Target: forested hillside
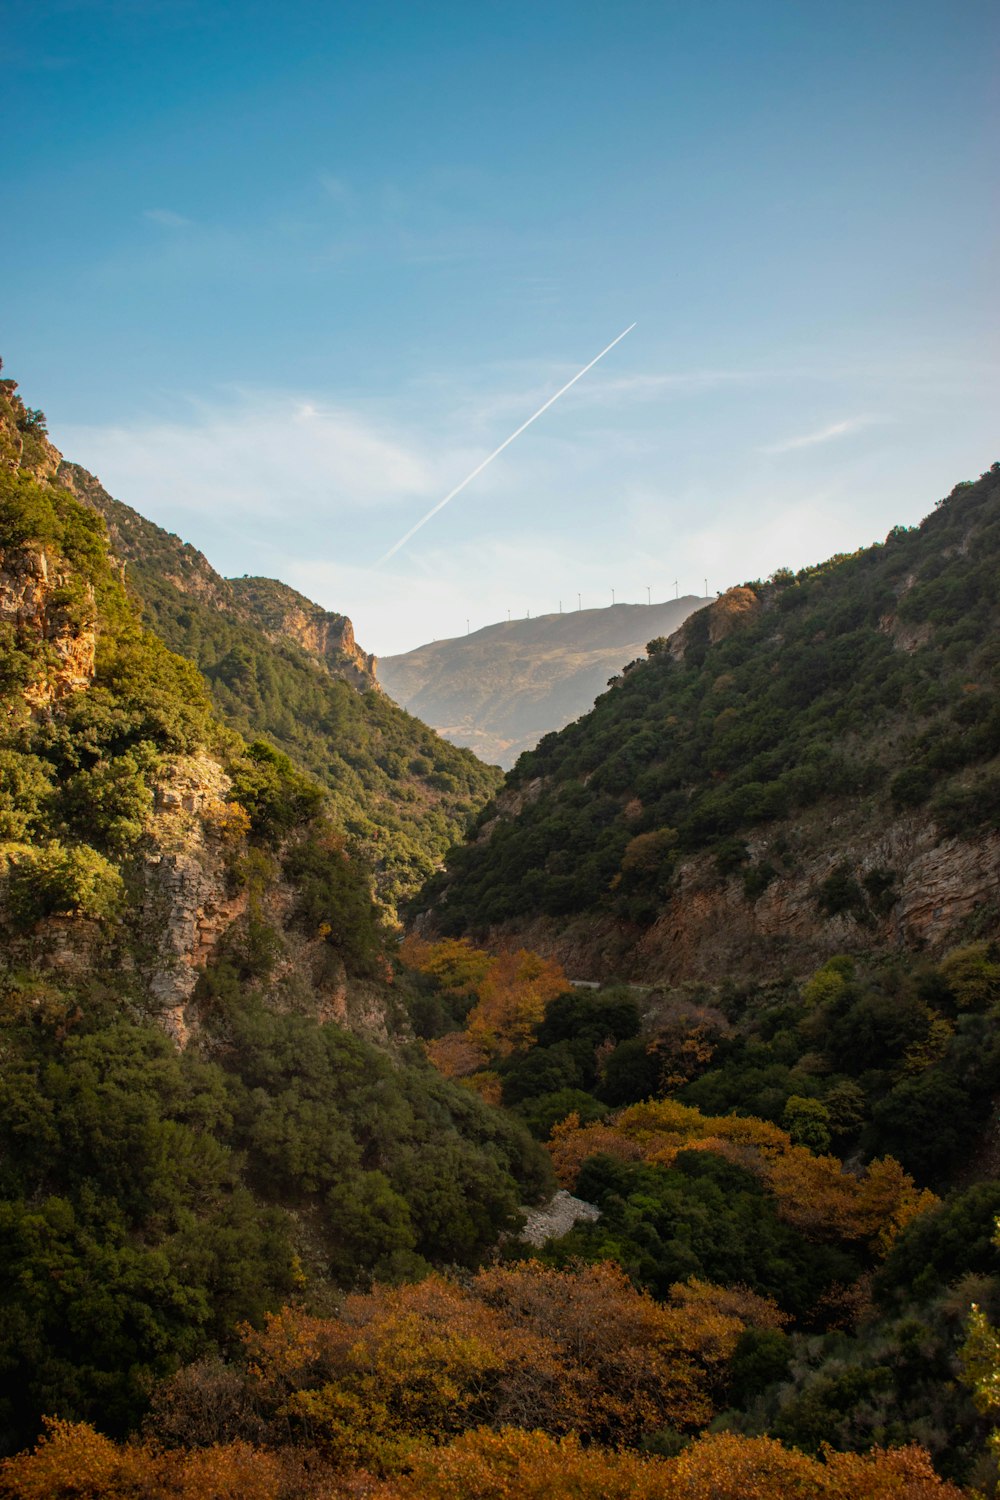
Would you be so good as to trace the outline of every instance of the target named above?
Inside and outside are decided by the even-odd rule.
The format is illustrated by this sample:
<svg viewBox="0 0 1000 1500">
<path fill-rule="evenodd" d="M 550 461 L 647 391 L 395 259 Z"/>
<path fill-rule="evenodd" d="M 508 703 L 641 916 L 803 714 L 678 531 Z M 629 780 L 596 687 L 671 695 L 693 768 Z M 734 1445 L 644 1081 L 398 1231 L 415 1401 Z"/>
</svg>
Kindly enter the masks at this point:
<svg viewBox="0 0 1000 1500">
<path fill-rule="evenodd" d="M 777 1438 L 815 1456 L 825 1445 L 862 1454 L 875 1443 L 921 1443 L 944 1474 L 993 1488 L 996 1474 L 982 1454 L 987 1425 L 974 1397 L 973 1368 L 993 1369 L 989 1329 L 972 1351 L 973 1302 L 984 1320 L 1000 1314 L 999 1184 L 997 1180 L 996 1083 L 1000 1043 L 1000 945 L 980 942 L 953 949 L 937 964 L 915 954 L 864 963 L 841 955 L 801 978 L 741 987 L 721 967 L 710 984 L 551 991 L 544 1004 L 516 975 L 553 976 L 554 965 L 527 955 L 494 957 L 465 940 L 410 938 L 404 953 L 423 979 L 410 1004 L 413 1022 L 440 1071 L 506 1107 L 545 1143 L 561 1185 L 601 1209 L 536 1253 L 545 1265 L 565 1272 L 615 1263 L 663 1306 L 700 1306 L 706 1319 L 724 1312 L 747 1319 L 715 1392 L 714 1430 Z M 671 1429 L 644 1444 L 666 1454 L 683 1445 L 683 1433 Z"/>
<path fill-rule="evenodd" d="M 339 1288 L 426 1274 L 434 1264 L 475 1265 L 516 1218 L 517 1201 L 546 1190 L 550 1170 L 522 1127 L 436 1074 L 412 1046 L 370 875 L 343 832 L 335 800 L 267 742 L 248 743 L 219 720 L 203 677 L 142 624 L 107 544 L 103 519 L 54 480 L 41 416 L 23 407 L 9 382 L 3 388 L 4 465 L 0 466 L 0 1049 L 0 1444 L 7 1452 L 35 1438 L 43 1413 L 89 1419 L 122 1434 L 139 1422 L 155 1383 L 189 1360 L 217 1356 L 237 1339 L 237 1327 L 296 1297 L 321 1310 Z"/>
<path fill-rule="evenodd" d="M 454 867 L 432 892 L 431 922 L 506 927 L 508 940 L 486 948 L 424 928 L 399 943 L 375 899 L 364 839 L 355 798 L 380 782 L 320 784 L 270 740 L 238 733 L 306 690 L 339 705 L 362 750 L 411 723 L 378 692 L 335 676 L 367 673 L 345 622 L 267 579 L 225 584 L 196 553 L 94 491 L 95 480 L 66 468 L 10 382 L 0 392 L 0 1423 L 0 1497 L 54 1500 L 550 1500 L 783 1500 L 788 1497 L 954 1500 L 995 1490 L 1000 1288 L 995 1077 L 1000 1053 L 1000 946 L 996 941 L 996 471 L 955 493 L 924 526 L 824 568 L 735 590 L 648 651 L 584 720 L 524 759 Z M 762 941 L 755 963 L 688 942 L 661 912 L 722 903 L 732 928 L 778 893 L 783 945 Z M 559 962 L 516 941 L 536 909 L 550 950 L 573 919 L 597 933 L 590 951 L 649 968 L 645 984 L 574 990 Z M 148 626 L 159 618 L 218 671 L 213 684 Z M 143 621 L 100 511 L 147 593 Z M 221 666 L 243 640 L 254 672 L 228 682 Z M 528 1247 L 521 1204 L 554 1227 Z M 318 712 L 288 734 L 305 758 Z"/>
<path fill-rule="evenodd" d="M 522 757 L 466 844 L 449 855 L 447 873 L 427 886 L 420 902 L 443 932 L 523 931 L 585 973 L 634 972 L 650 978 L 745 970 L 778 973 L 785 964 L 804 966 L 840 949 L 932 944 L 997 931 L 1000 869 L 1000 713 L 996 691 L 1000 662 L 1000 466 L 976 482 L 959 485 L 920 526 L 895 528 L 883 545 L 730 591 L 668 639 L 657 639 L 588 714 Z"/>
<path fill-rule="evenodd" d="M 441 738 L 377 690 L 370 658 L 355 645 L 350 620 L 326 612 L 273 579 L 223 579 L 197 550 L 109 496 L 97 480 L 74 464 L 58 463 L 57 477 L 106 518 L 116 553 L 127 563 L 127 581 L 138 593 L 147 622 L 174 651 L 194 662 L 207 680 L 214 705 L 225 722 L 245 736 L 263 735 L 330 790 L 340 822 L 365 850 L 377 874 L 379 894 L 391 905 L 426 878 L 500 780 L 497 772 Z"/>
</svg>

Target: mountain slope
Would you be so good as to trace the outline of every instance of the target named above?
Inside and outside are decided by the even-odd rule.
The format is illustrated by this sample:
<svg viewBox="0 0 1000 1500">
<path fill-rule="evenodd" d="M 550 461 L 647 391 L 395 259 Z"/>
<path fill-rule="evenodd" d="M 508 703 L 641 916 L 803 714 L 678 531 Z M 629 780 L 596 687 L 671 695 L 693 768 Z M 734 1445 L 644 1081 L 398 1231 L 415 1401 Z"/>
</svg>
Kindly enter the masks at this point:
<svg viewBox="0 0 1000 1500">
<path fill-rule="evenodd" d="M 499 927 L 560 954 L 580 973 L 625 971 L 681 979 L 728 972 L 775 972 L 847 948 L 939 945 L 965 931 L 995 931 L 1000 883 L 1000 709 L 996 698 L 1000 665 L 1000 469 L 996 465 L 975 484 L 962 484 L 918 527 L 896 527 L 883 545 L 731 591 L 692 619 L 600 699 L 591 713 L 522 758 L 467 846 L 449 856 L 448 871 L 423 896 L 438 927 L 450 933 Z"/>
<path fill-rule="evenodd" d="M 377 690 L 372 658 L 357 647 L 348 618 L 328 613 L 275 579 L 223 579 L 200 552 L 108 495 L 98 480 L 77 465 L 59 463 L 58 479 L 105 518 L 114 550 L 127 564 L 127 578 L 141 599 L 146 618 L 170 648 L 195 663 L 207 679 L 216 708 L 230 726 L 248 737 L 262 734 L 329 789 L 343 827 L 364 847 L 377 875 L 380 894 L 390 905 L 425 879 L 498 783 L 498 773 L 444 740 Z"/>
<path fill-rule="evenodd" d="M 644 649 L 650 638 L 669 633 L 708 601 L 689 596 L 653 606 L 621 605 L 495 624 L 463 637 L 433 642 L 401 655 L 382 658 L 378 666 L 379 679 L 390 695 L 452 742 L 473 749 L 481 759 L 509 768 L 524 750 L 532 749 L 544 733 L 559 729 L 589 709 L 609 678 Z"/>
<path fill-rule="evenodd" d="M 550 1172 L 521 1129 L 436 1073 L 412 1047 L 368 868 L 352 852 L 334 814 L 334 799 L 267 743 L 248 744 L 220 721 L 200 672 L 143 625 L 97 513 L 52 479 L 59 457 L 8 381 L 0 393 L 0 1193 L 0 1454 L 34 1441 L 47 1411 L 121 1432 L 140 1421 L 154 1385 L 189 1360 L 218 1360 L 242 1319 L 260 1320 L 291 1297 L 321 1309 L 340 1287 L 425 1274 L 431 1263 L 475 1265 L 516 1218 L 517 1201 L 546 1187 Z"/>
<path fill-rule="evenodd" d="M 326 611 L 279 580 L 258 577 L 244 576 L 228 580 L 238 608 L 274 643 L 290 640 L 320 661 L 333 675 L 344 679 L 362 691 L 377 690 L 374 655 L 363 651 L 355 641 L 352 623 L 345 615 Z"/>
</svg>

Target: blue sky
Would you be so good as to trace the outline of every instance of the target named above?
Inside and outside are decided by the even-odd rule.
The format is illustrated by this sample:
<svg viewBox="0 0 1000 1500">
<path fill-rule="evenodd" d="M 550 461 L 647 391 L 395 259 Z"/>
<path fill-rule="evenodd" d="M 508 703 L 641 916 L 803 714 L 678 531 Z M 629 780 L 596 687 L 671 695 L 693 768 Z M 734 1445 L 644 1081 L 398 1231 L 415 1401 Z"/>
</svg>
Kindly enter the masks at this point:
<svg viewBox="0 0 1000 1500">
<path fill-rule="evenodd" d="M 272 573 L 352 618 L 364 646 L 384 654 L 520 612 L 622 601 L 714 589 L 878 539 L 1000 456 L 995 299 L 998 12 L 992 0 L 621 0 L 538 3 L 223 3 L 213 0 L 36 0 L 19 10 L 1 75 L 5 106 L 2 356 L 65 452 L 98 473 L 112 492 L 200 547 L 224 573 Z M 636 330 L 383 568 L 375 560 L 533 410 L 634 319 Z"/>
</svg>

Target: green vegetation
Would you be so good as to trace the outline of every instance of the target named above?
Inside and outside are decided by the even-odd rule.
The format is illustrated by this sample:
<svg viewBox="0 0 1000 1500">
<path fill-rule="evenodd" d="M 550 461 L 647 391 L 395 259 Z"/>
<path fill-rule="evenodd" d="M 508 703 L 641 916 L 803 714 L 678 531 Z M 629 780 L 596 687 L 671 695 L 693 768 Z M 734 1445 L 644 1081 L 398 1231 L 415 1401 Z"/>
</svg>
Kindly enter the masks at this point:
<svg viewBox="0 0 1000 1500">
<path fill-rule="evenodd" d="M 549 1183 L 547 1164 L 517 1125 L 434 1073 L 417 1053 L 395 1064 L 385 1053 L 331 1025 L 266 1011 L 227 961 L 204 979 L 206 1022 L 199 1042 L 180 1054 L 160 1030 L 132 1019 L 112 989 L 78 992 L 25 976 L 8 975 L 2 990 L 4 1085 L 0 1098 L 0 1366 L 2 1446 L 8 1451 L 34 1438 L 41 1410 L 97 1420 L 106 1431 L 126 1432 L 143 1412 L 152 1384 L 185 1362 L 230 1347 L 241 1319 L 256 1320 L 293 1295 L 324 1307 L 337 1287 L 418 1276 L 439 1263 L 474 1265 L 514 1219 L 518 1198 L 535 1196 Z"/>
<path fill-rule="evenodd" d="M 69 465 L 65 469 L 80 491 L 106 516 L 149 624 L 173 651 L 197 664 L 207 682 L 216 710 L 230 727 L 251 741 L 263 736 L 330 792 L 334 816 L 373 866 L 379 893 L 390 906 L 413 890 L 431 873 L 499 782 L 500 772 L 479 762 L 471 752 L 453 747 L 374 688 L 364 691 L 332 674 L 292 639 L 270 640 L 248 615 L 244 595 L 270 621 L 288 590 L 268 580 L 248 580 L 253 590 L 234 589 L 213 571 L 200 553 L 110 497 L 86 472 Z"/>
<path fill-rule="evenodd" d="M 5 1070 L 0 1095 L 0 1445 L 9 1451 L 34 1438 L 42 1412 L 55 1410 L 124 1433 L 140 1419 L 154 1385 L 182 1363 L 228 1348 L 242 1319 L 259 1320 L 293 1296 L 320 1308 L 341 1288 L 425 1274 L 435 1264 L 474 1266 L 516 1218 L 516 1204 L 547 1189 L 551 1169 L 526 1129 L 440 1077 L 414 1048 L 395 1057 L 318 1018 L 318 992 L 360 982 L 385 1013 L 393 1009 L 383 927 L 371 895 L 372 877 L 334 821 L 336 800 L 266 740 L 247 744 L 220 723 L 201 673 L 144 627 L 110 557 L 102 519 L 60 486 L 0 469 L 0 543 L 11 591 L 33 579 L 29 603 L 3 643 L 3 690 L 0 744 L 0 1047 Z M 153 836 L 157 799 L 183 756 L 216 775 L 223 761 L 231 777 L 230 799 L 204 811 L 226 853 L 220 895 L 246 904 L 199 980 L 191 1004 L 198 1031 L 182 1053 L 152 1020 L 162 1007 L 150 987 L 142 861 L 163 858 Z M 69 936 L 71 964 L 58 962 L 58 932 Z M 86 666 L 82 676 L 65 677 L 73 651 Z"/>
<path fill-rule="evenodd" d="M 122 910 L 128 861 L 145 833 L 153 806 L 153 788 L 165 758 L 209 747 L 241 763 L 240 743 L 217 723 L 203 682 L 196 670 L 141 626 L 109 557 L 102 519 L 60 488 L 36 481 L 27 474 L 0 470 L 0 539 L 10 568 L 33 571 L 43 551 L 49 576 L 37 589 L 36 618 L 7 626 L 1 684 L 4 709 L 0 734 L 0 858 L 5 876 L 6 917 L 22 931 L 49 915 L 80 915 L 105 921 Z M 95 639 L 94 677 L 86 691 L 63 692 L 64 653 Z M 31 713 L 25 695 L 47 683 L 56 706 L 49 713 Z"/>
<path fill-rule="evenodd" d="M 663 909 L 679 862 L 703 850 L 714 850 L 721 879 L 742 870 L 746 900 L 756 900 L 779 869 L 750 861 L 744 835 L 816 805 L 864 804 L 874 822 L 923 803 L 945 833 L 966 837 L 1000 825 L 997 566 L 1000 561 L 1000 464 L 974 484 L 961 486 L 918 528 L 893 530 L 883 545 L 738 590 L 687 620 L 683 660 L 676 660 L 655 640 L 648 661 L 633 665 L 585 717 L 523 755 L 507 780 L 513 789 L 541 777 L 542 792 L 515 817 L 502 817 L 487 841 L 458 848 L 449 855 L 447 873 L 429 882 L 419 901 L 451 935 L 543 912 L 557 919 L 596 910 L 643 925 Z M 878 872 L 870 889 L 851 869 L 841 868 L 815 893 L 819 913 L 849 913 L 865 926 L 882 918 L 893 905 L 893 872 Z M 787 847 L 776 856 L 794 869 L 794 853 Z M 492 805 L 482 812 L 479 825 L 496 815 Z"/>
<path fill-rule="evenodd" d="M 250 630 L 203 559 L 106 498 L 112 525 L 130 534 L 149 613 L 193 661 L 144 628 L 111 558 L 97 513 L 26 469 L 52 470 L 43 419 L 0 384 L 0 539 L 8 596 L 31 599 L 0 642 L 0 1449 L 34 1441 L 45 1412 L 59 1417 L 38 1456 L 0 1473 L 2 1493 L 321 1494 L 341 1485 L 419 1496 L 418 1467 L 464 1465 L 471 1495 L 507 1450 L 542 1495 L 557 1494 L 564 1461 L 593 1466 L 580 1494 L 620 1494 L 682 1492 L 700 1463 L 704 1494 L 860 1493 L 884 1464 L 879 1493 L 943 1494 L 920 1453 L 846 1462 L 874 1444 L 923 1443 L 941 1472 L 986 1493 L 997 1478 L 982 1450 L 996 1401 L 1000 1194 L 989 1135 L 1000 1055 L 1000 948 L 985 923 L 944 956 L 832 957 L 805 980 L 573 991 L 556 963 L 526 950 L 487 953 L 463 939 L 408 938 L 394 957 L 371 886 L 396 894 L 428 866 L 491 777 L 393 708 Z M 995 591 L 999 470 L 955 494 L 921 530 L 893 532 L 884 547 L 739 592 L 738 623 L 713 644 L 707 614 L 691 620 L 683 663 L 655 641 L 584 722 L 544 743 L 514 774 L 548 779 L 535 806 L 456 859 L 437 909 L 453 924 L 600 909 L 641 926 L 669 893 L 677 862 L 708 848 L 715 874 L 754 901 L 785 868 L 781 847 L 751 861 L 748 831 L 829 798 L 886 817 L 924 806 L 949 837 L 976 835 L 998 818 Z M 221 924 L 180 956 L 199 962 L 174 1041 L 164 1035 L 148 917 L 149 869 L 174 857 L 208 879 Z M 811 891 L 817 921 L 841 918 L 870 933 L 894 910 L 898 874 L 833 857 Z M 516 1205 L 547 1198 L 559 1181 L 601 1208 L 526 1266 Z M 368 1008 L 395 1036 L 381 1048 L 320 1017 Z M 193 813 L 170 780 L 194 766 L 221 795 Z M 126 1437 L 146 1419 L 159 1442 L 118 1450 L 81 1422 Z"/>
<path fill-rule="evenodd" d="M 797 1218 L 746 1164 L 708 1149 L 683 1149 L 663 1164 L 596 1153 L 580 1163 L 572 1191 L 601 1208 L 600 1221 L 580 1225 L 541 1251 L 542 1262 L 560 1267 L 613 1260 L 660 1300 L 689 1276 L 770 1296 L 791 1316 L 785 1329 L 747 1330 L 731 1365 L 725 1410 L 714 1426 L 747 1435 L 767 1433 L 814 1454 L 826 1443 L 861 1453 L 873 1443 L 919 1442 L 930 1449 L 943 1473 L 962 1480 L 988 1474 L 980 1458 L 986 1430 L 969 1390 L 953 1378 L 972 1300 L 993 1320 L 1000 1314 L 1000 1266 L 993 1232 L 1000 1210 L 1000 1183 L 991 1179 L 953 1188 L 977 1162 L 991 1118 L 1000 1050 L 1000 947 L 980 942 L 954 950 L 936 965 L 913 958 L 867 966 L 848 958 L 833 958 L 805 982 L 644 995 L 643 1009 L 625 987 L 573 992 L 550 1001 L 530 1037 L 497 1065 L 505 1104 L 560 1156 L 561 1120 L 601 1121 L 614 1132 L 618 1109 L 652 1097 L 697 1106 L 705 1116 L 773 1121 L 818 1159 L 831 1152 L 859 1167 L 891 1153 L 922 1183 L 947 1195 L 938 1206 L 917 1214 L 885 1253 L 833 1216 L 827 1225 Z M 435 987 L 426 970 L 413 1012 L 415 1025 L 437 1032 L 450 1021 L 427 1002 Z M 819 1177 L 808 1193 L 818 1206 L 825 1190 Z"/>
</svg>

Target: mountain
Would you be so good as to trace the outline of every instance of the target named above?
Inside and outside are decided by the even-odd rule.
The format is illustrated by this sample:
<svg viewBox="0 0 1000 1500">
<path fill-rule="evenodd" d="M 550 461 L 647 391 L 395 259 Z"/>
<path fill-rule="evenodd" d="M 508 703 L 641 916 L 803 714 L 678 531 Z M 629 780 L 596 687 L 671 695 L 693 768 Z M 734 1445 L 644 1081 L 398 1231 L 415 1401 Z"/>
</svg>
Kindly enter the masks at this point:
<svg viewBox="0 0 1000 1500">
<path fill-rule="evenodd" d="M 455 869 L 433 885 L 426 924 L 492 922 L 501 950 L 387 930 L 360 842 L 342 827 L 351 787 L 320 784 L 265 738 L 246 742 L 231 722 L 277 712 L 278 692 L 317 682 L 349 703 L 384 704 L 346 622 L 270 580 L 223 581 L 199 556 L 71 475 L 9 382 L 0 390 L 0 1425 L 0 1473 L 4 1496 L 121 1495 L 392 1496 L 622 1494 L 949 1496 L 996 1488 L 979 1396 L 996 1381 L 997 1070 L 1000 1065 L 998 870 L 997 558 L 1000 469 L 955 492 L 929 522 L 852 558 L 731 591 L 629 665 L 587 717 L 524 755 Z M 555 963 L 517 945 L 533 924 L 550 945 L 599 959 L 617 929 L 622 960 L 668 984 L 575 990 Z M 243 709 L 144 623 L 129 577 L 194 653 L 251 642 Z M 537 1202 L 564 1187 L 534 1222 L 531 1256 L 515 1242 L 521 1200 Z M 861 952 L 806 968 L 829 940 Z M 785 945 L 776 945 L 764 904 L 773 890 Z"/>
<path fill-rule="evenodd" d="M 894 528 L 883 544 L 728 591 L 627 670 L 587 715 L 523 756 L 469 838 L 420 898 L 427 920 L 449 934 L 487 932 L 559 955 L 581 978 L 619 973 L 673 981 L 805 971 L 833 952 L 928 947 L 997 931 L 1000 882 L 1000 600 L 1000 466 L 959 486 L 919 526 Z"/>
<path fill-rule="evenodd" d="M 372 654 L 364 652 L 355 641 L 352 623 L 345 615 L 326 611 L 287 585 L 270 578 L 244 576 L 228 580 L 237 604 L 251 621 L 275 644 L 288 640 L 296 643 L 322 663 L 333 676 L 342 678 L 362 691 L 378 690 L 375 672 L 376 660 Z"/>
<path fill-rule="evenodd" d="M 104 518 L 114 552 L 125 564 L 127 580 L 139 597 L 147 621 L 172 650 L 194 662 L 205 676 L 216 708 L 227 724 L 248 738 L 262 735 L 330 790 L 340 823 L 365 851 L 377 874 L 379 894 L 391 907 L 432 871 L 500 780 L 497 771 L 444 740 L 381 692 L 375 680 L 374 658 L 357 646 L 349 618 L 328 612 L 280 582 L 261 578 L 223 579 L 200 552 L 109 495 L 97 479 L 79 466 L 65 461 L 49 444 L 47 462 L 50 474 Z"/>
<path fill-rule="evenodd" d="M 373 899 L 370 872 L 338 816 L 350 790 L 327 791 L 264 739 L 248 743 L 220 718 L 206 679 L 144 623 L 99 511 L 70 491 L 40 414 L 0 384 L 0 1052 L 5 1067 L 0 1112 L 0 1454 L 36 1440 L 45 1411 L 122 1433 L 140 1420 L 154 1386 L 186 1361 L 217 1360 L 242 1319 L 258 1321 L 294 1296 L 327 1306 L 343 1288 L 428 1274 L 432 1264 L 475 1266 L 517 1218 L 517 1202 L 545 1190 L 552 1173 L 522 1127 L 438 1075 L 409 1040 L 406 979 L 392 970 L 393 940 Z M 258 673 L 283 667 L 291 687 L 314 681 L 316 702 L 340 705 L 359 735 L 395 726 L 411 753 L 434 737 L 371 689 L 364 696 L 292 645 L 274 649 L 224 610 L 215 634 L 212 598 L 229 590 L 196 554 L 123 509 L 113 511 L 117 538 L 147 536 L 153 613 L 213 645 L 242 638 Z M 444 764 L 473 760 L 446 745 Z M 155 571 L 166 562 L 181 583 Z"/>
<path fill-rule="evenodd" d="M 454 744 L 472 748 L 481 759 L 510 768 L 524 750 L 532 749 L 544 734 L 561 728 L 588 710 L 609 679 L 644 649 L 651 638 L 671 632 L 708 600 L 688 596 L 652 606 L 626 604 L 495 624 L 463 637 L 436 641 L 379 661 L 378 675 L 388 694 Z"/>
</svg>

